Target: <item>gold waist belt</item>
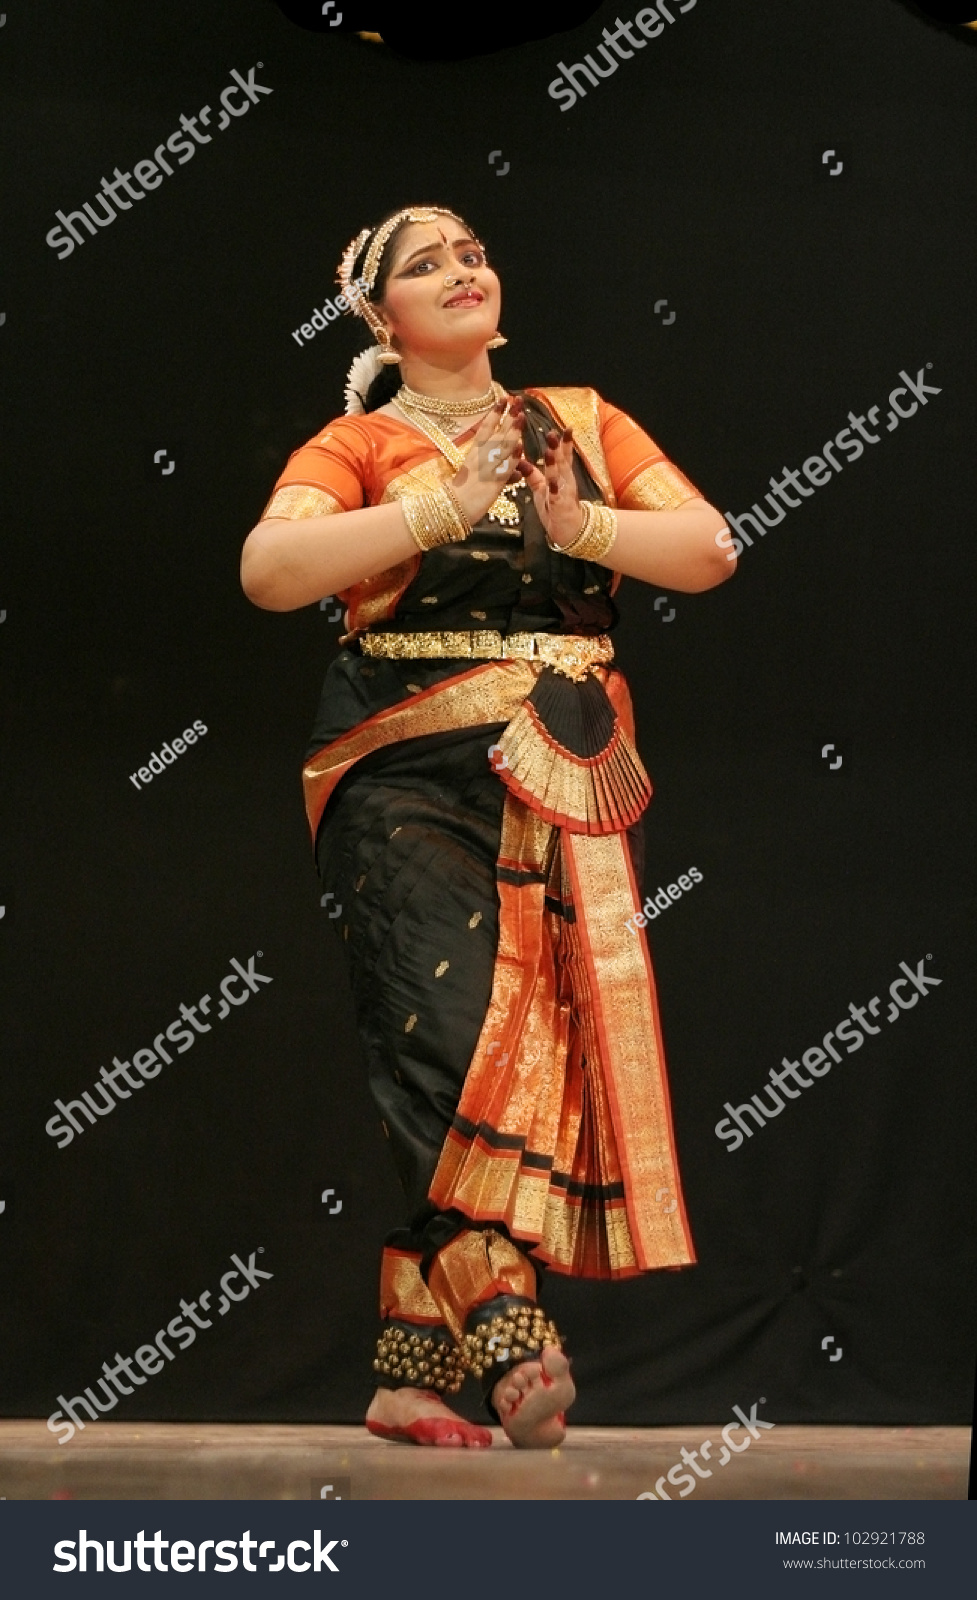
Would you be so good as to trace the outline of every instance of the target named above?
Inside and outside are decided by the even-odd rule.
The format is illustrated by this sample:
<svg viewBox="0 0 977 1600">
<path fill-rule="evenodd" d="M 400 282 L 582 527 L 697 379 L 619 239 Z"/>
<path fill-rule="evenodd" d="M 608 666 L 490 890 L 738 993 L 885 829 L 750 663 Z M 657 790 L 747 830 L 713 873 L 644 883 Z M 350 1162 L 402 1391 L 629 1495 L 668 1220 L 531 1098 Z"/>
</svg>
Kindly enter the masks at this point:
<svg viewBox="0 0 977 1600">
<path fill-rule="evenodd" d="M 398 632 L 374 632 L 360 635 L 360 647 L 366 655 L 399 658 L 492 659 L 498 660 L 517 659 L 538 660 L 580 681 L 592 666 L 611 662 L 614 657 L 613 643 L 607 635 L 596 636 L 560 635 L 543 632 L 523 632 L 504 635 L 497 630 Z"/>
</svg>

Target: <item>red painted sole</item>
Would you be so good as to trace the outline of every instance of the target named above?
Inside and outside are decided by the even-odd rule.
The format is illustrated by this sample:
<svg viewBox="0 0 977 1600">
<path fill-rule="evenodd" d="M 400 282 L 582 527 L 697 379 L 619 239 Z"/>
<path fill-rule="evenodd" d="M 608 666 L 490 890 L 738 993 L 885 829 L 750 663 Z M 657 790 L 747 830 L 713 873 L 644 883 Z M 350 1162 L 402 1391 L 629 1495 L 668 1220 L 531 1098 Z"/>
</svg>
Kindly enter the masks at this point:
<svg viewBox="0 0 977 1600">
<path fill-rule="evenodd" d="M 425 1417 L 405 1426 L 398 1427 L 385 1425 L 371 1420 L 366 1420 L 366 1427 L 371 1434 L 389 1441 L 426 1446 L 436 1446 L 446 1448 L 486 1448 L 492 1445 L 492 1436 L 489 1430 L 463 1421 L 447 1418 Z"/>
</svg>

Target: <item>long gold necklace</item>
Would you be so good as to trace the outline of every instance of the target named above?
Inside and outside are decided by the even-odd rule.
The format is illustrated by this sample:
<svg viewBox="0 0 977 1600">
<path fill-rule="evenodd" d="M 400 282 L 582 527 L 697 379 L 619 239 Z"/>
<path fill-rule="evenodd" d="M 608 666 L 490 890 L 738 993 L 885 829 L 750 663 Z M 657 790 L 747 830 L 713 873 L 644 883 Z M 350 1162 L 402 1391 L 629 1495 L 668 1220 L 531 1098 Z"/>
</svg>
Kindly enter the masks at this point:
<svg viewBox="0 0 977 1600">
<path fill-rule="evenodd" d="M 457 471 L 465 464 L 466 456 L 439 426 L 408 401 L 403 400 L 403 386 L 393 400 L 409 421 L 427 436 Z M 488 509 L 487 515 L 489 519 L 511 528 L 521 524 L 521 510 L 514 497 L 522 482 L 518 482 L 506 486 Z M 490 403 L 503 398 L 505 391 L 499 383 L 493 382 Z"/>
</svg>

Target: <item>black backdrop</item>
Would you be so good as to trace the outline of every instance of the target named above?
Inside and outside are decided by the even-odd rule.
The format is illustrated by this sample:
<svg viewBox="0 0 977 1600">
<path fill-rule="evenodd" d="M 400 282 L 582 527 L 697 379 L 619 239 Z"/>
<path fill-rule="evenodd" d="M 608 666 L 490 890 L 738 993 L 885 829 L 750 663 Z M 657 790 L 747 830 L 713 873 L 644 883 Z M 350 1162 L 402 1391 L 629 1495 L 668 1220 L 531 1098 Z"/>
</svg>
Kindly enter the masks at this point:
<svg viewBox="0 0 977 1600">
<path fill-rule="evenodd" d="M 113 1417 L 358 1420 L 369 1395 L 379 1238 L 400 1219 L 399 1190 L 366 1088 L 339 943 L 318 898 L 298 773 L 324 670 L 342 627 L 327 609 L 272 616 L 250 607 L 237 586 L 237 556 L 288 453 L 337 412 L 362 325 L 338 318 L 301 347 L 291 333 L 334 293 L 334 264 L 350 235 L 394 205 L 431 200 L 456 206 L 485 236 L 504 281 L 504 382 L 590 384 L 639 419 L 716 506 L 737 515 L 874 404 L 880 440 L 743 554 L 734 582 L 702 596 L 668 595 L 625 579 L 616 645 L 635 698 L 640 747 L 657 789 L 646 819 L 649 891 L 696 865 L 704 880 L 650 926 L 697 1267 L 604 1287 L 553 1279 L 546 1300 L 572 1342 L 583 1423 L 700 1421 L 764 1397 L 771 1420 L 967 1422 L 974 1353 L 971 859 L 965 821 L 976 754 L 966 646 L 973 619 L 977 53 L 887 0 L 703 0 L 566 113 L 546 92 L 560 61 L 578 62 L 621 8 L 607 6 L 573 32 L 464 63 L 405 63 L 364 42 L 299 31 L 272 4 L 165 0 L 150 8 L 48 1 L 10 14 L 1 42 L 8 181 L 1 348 L 8 388 L 3 594 L 5 774 L 0 940 L 7 977 L 0 1166 L 4 1413 L 46 1416 L 163 1326 L 241 1257 L 272 1274 L 114 1412 Z M 713 1131 L 727 1100 L 738 1105 L 857 1006 L 922 961 L 941 983 L 733 1152 Z M 61 261 L 44 236 L 115 168 L 132 166 L 255 63 L 268 94 L 117 220 Z M 224 977 L 251 958 L 272 981 L 65 1149 L 44 1131 L 54 1111 L 155 1036 Z M 197 718 L 207 735 L 138 791 L 128 777 Z M 941 392 L 888 432 L 888 393 L 919 370 Z"/>
</svg>

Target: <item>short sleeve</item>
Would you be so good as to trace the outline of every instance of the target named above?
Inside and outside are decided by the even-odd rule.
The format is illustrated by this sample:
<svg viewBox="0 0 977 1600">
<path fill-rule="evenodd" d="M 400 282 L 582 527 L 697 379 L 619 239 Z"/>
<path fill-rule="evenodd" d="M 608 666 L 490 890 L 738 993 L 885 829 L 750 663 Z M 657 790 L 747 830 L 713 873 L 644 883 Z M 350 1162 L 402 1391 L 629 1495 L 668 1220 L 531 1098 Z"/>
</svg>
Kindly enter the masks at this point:
<svg viewBox="0 0 977 1600">
<path fill-rule="evenodd" d="M 369 434 L 354 418 L 342 417 L 326 425 L 321 432 L 291 455 L 262 514 L 262 520 L 269 517 L 302 518 L 360 509 L 366 498 L 372 463 L 372 446 Z"/>
<path fill-rule="evenodd" d="M 601 399 L 598 408 L 602 449 L 618 506 L 623 510 L 671 510 L 700 495 L 700 491 L 665 455 L 658 444 L 627 414 Z"/>
</svg>

